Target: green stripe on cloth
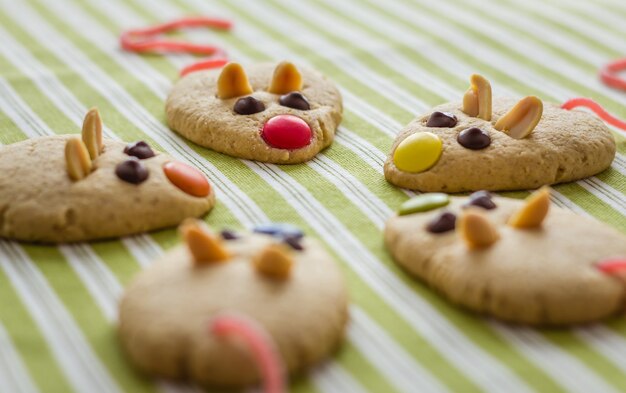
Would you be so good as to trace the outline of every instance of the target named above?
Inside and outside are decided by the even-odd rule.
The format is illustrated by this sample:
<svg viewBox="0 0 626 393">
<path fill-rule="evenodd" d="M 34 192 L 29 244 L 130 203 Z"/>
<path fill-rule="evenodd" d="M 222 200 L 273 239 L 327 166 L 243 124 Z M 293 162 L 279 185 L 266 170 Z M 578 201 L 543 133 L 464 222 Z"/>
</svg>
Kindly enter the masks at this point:
<svg viewBox="0 0 626 393">
<path fill-rule="evenodd" d="M 4 326 L 17 349 L 30 374 L 38 387 L 43 391 L 50 387 L 50 391 L 63 392 L 72 391 L 67 381 L 58 366 L 46 342 L 32 318 L 24 308 L 21 301 L 13 289 L 13 284 L 0 268 L 0 298 L 3 305 L 0 309 L 0 321 Z"/>
<path fill-rule="evenodd" d="M 0 126 L 3 131 L 0 135 L 0 144 L 10 144 L 24 140 L 27 137 L 22 133 L 21 133 L 17 127 L 13 122 L 4 112 L 0 111 Z"/>
</svg>

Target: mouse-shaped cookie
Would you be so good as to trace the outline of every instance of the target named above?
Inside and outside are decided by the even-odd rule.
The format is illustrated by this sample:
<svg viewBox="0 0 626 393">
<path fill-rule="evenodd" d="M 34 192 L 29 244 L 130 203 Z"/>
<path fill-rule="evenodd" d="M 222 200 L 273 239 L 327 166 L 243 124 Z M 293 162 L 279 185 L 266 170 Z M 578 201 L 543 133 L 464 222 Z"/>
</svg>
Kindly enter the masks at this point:
<svg viewBox="0 0 626 393">
<path fill-rule="evenodd" d="M 235 157 L 278 164 L 300 163 L 311 159 L 320 151 L 331 144 L 342 116 L 342 100 L 339 91 L 331 81 L 317 72 L 309 69 L 300 69 L 288 61 L 277 64 L 261 64 L 250 66 L 245 69 L 238 63 L 229 63 L 219 72 L 196 72 L 184 77 L 175 84 L 166 102 L 166 110 L 169 126 L 184 137 L 200 145 Z"/>
<path fill-rule="evenodd" d="M 614 158 L 616 150 L 615 140 L 607 126 L 593 115 L 583 111 L 561 109 L 557 104 L 544 104 L 537 97 L 529 96 L 518 101 L 508 98 L 496 98 L 492 100 L 490 83 L 480 75 L 471 75 L 471 85 L 460 103 L 450 103 L 439 106 L 409 123 L 396 139 L 384 167 L 385 177 L 390 183 L 405 188 L 428 192 L 443 192 L 450 193 L 481 190 L 511 190 L 532 189 L 551 184 L 574 181 L 594 175 L 608 168 Z"/>
<path fill-rule="evenodd" d="M 626 261 L 626 236 L 605 224 L 550 205 L 549 192 L 547 187 L 532 194 L 524 201 L 494 196 L 483 190 L 466 197 L 452 197 L 438 193 L 423 194 L 407 201 L 401 206 L 399 213 L 387 222 L 385 230 L 385 243 L 398 264 L 434 288 L 455 304 L 508 321 L 538 325 L 563 325 L 595 321 L 623 311 L 626 294 L 626 285 L 616 276 L 609 274 L 620 259 Z"/>
<path fill-rule="evenodd" d="M 119 334 L 123 347 L 134 365 L 144 372 L 154 376 L 192 381 L 211 387 L 241 388 L 259 382 L 261 372 L 248 345 L 212 334 L 208 327 L 212 319 L 225 313 L 235 313 L 255 322 L 272 342 L 290 374 L 307 369 L 321 361 L 337 348 L 343 336 L 348 317 L 347 294 L 341 272 L 333 259 L 318 242 L 305 236 L 298 228 L 284 224 L 272 224 L 255 227 L 252 233 L 227 231 L 216 233 L 197 220 L 188 220 L 179 228 L 185 243 L 169 251 L 146 270 L 140 273 L 128 287 L 119 305 Z"/>
<path fill-rule="evenodd" d="M 186 218 L 202 216 L 212 208 L 215 202 L 215 196 L 209 181 L 199 170 L 152 149 L 148 144 L 142 141 L 129 144 L 103 138 L 101 118 L 97 110 L 93 109 L 86 114 L 81 135 L 60 135 L 39 137 L 0 147 L 0 237 L 21 241 L 51 243 L 83 241 L 129 235 L 171 226 L 176 226 Z"/>
</svg>

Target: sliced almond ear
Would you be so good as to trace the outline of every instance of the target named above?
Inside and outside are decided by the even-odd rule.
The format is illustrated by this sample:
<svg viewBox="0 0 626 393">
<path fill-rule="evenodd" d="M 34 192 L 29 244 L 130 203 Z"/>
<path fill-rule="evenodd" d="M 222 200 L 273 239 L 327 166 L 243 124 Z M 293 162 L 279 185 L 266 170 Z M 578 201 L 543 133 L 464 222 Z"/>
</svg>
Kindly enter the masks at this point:
<svg viewBox="0 0 626 393">
<path fill-rule="evenodd" d="M 102 151 L 103 142 L 102 139 L 102 121 L 98 109 L 94 107 L 88 111 L 84 119 L 82 130 L 82 139 L 87 149 L 92 160 L 96 159 Z"/>
<path fill-rule="evenodd" d="M 543 187 L 532 194 L 527 198 L 523 207 L 510 217 L 508 224 L 513 227 L 521 229 L 535 228 L 540 226 L 547 215 L 549 211 L 550 203 L 550 191 L 549 187 Z"/>
<path fill-rule="evenodd" d="M 247 95 L 253 92 L 252 88 L 249 83 L 248 78 L 242 66 L 237 63 L 228 63 L 222 70 L 217 82 L 217 96 L 221 99 L 227 99 Z"/>
<path fill-rule="evenodd" d="M 286 279 L 290 274 L 291 269 L 294 262 L 293 260 L 292 251 L 285 244 L 279 243 L 273 243 L 268 245 L 253 257 L 253 263 L 256 269 L 261 273 L 279 279 Z"/>
<path fill-rule="evenodd" d="M 470 87 L 463 97 L 463 111 L 470 116 L 480 118 L 487 121 L 491 121 L 492 111 L 492 93 L 491 86 L 488 80 L 480 75 L 474 73 L 470 78 Z"/>
<path fill-rule="evenodd" d="M 87 176 L 91 172 L 92 164 L 87 148 L 81 139 L 77 138 L 71 138 L 66 142 L 65 149 L 66 168 L 69 176 L 72 180 L 80 180 Z"/>
<path fill-rule="evenodd" d="M 471 86 L 465 93 L 463 97 L 463 112 L 472 117 L 477 117 L 479 112 L 478 105 L 478 98 L 477 93 Z"/>
<path fill-rule="evenodd" d="M 189 250 L 192 255 L 195 264 L 200 265 L 224 261 L 230 258 L 228 251 L 223 245 L 221 239 L 210 232 L 202 222 L 196 219 L 188 219 L 183 222 L 179 229 Z"/>
<path fill-rule="evenodd" d="M 494 127 L 498 130 L 503 131 L 513 138 L 517 139 L 521 139 L 526 137 L 535 129 L 541 118 L 543 110 L 543 105 L 541 100 L 534 96 L 527 96 L 521 100 L 503 116 L 497 121 Z"/>
<path fill-rule="evenodd" d="M 302 75 L 294 64 L 290 62 L 282 62 L 275 68 L 268 92 L 275 94 L 285 94 L 294 91 L 301 91 L 303 84 Z"/>
<path fill-rule="evenodd" d="M 466 209 L 457 222 L 457 228 L 463 240 L 470 249 L 485 248 L 492 245 L 500 238 L 497 230 L 490 220 L 482 213 L 474 209 Z"/>
</svg>

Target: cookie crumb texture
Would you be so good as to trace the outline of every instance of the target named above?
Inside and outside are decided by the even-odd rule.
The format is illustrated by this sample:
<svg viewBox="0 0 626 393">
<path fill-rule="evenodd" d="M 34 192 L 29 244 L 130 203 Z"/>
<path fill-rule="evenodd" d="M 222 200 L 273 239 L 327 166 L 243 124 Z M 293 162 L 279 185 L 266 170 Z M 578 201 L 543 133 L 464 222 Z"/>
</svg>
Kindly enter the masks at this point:
<svg viewBox="0 0 626 393">
<path fill-rule="evenodd" d="M 495 128 L 495 123 L 517 103 L 514 99 L 496 98 L 493 102 L 493 115 L 490 121 L 468 115 L 462 111 L 461 103 L 450 103 L 439 106 L 409 123 L 396 139 L 384 167 L 385 177 L 390 183 L 405 188 L 428 192 L 446 192 L 450 193 L 481 190 L 510 190 L 533 189 L 546 185 L 574 181 L 594 175 L 608 168 L 615 156 L 616 146 L 613 136 L 607 126 L 592 114 L 577 110 L 567 111 L 554 104 L 545 104 L 541 119 L 532 133 L 521 139 L 516 139 L 506 133 Z M 441 138 L 442 146 L 439 159 L 425 170 L 413 173 L 399 169 L 393 159 L 397 148 L 403 141 L 412 135 L 428 132 Z M 427 124 L 433 112 L 443 112 L 456 117 L 456 122 L 452 127 L 431 126 Z M 462 131 L 478 127 L 489 138 L 489 142 L 468 140 Z"/>
<path fill-rule="evenodd" d="M 193 73 L 179 80 L 174 86 L 166 102 L 166 110 L 169 127 L 184 137 L 202 146 L 236 157 L 258 161 L 285 164 L 304 162 L 313 158 L 317 153 L 331 144 L 342 117 L 342 100 L 339 91 L 331 81 L 317 72 L 306 68 L 300 68 L 303 80 L 303 86 L 300 92 L 309 105 L 311 109 L 297 109 L 280 104 L 281 94 L 273 94 L 268 92 L 276 64 L 261 64 L 246 67 L 245 71 L 253 92 L 246 95 L 263 104 L 264 110 L 248 110 L 244 113 L 255 112 L 250 114 L 240 114 L 235 111 L 235 103 L 244 96 L 223 99 L 217 98 L 217 80 L 221 70 Z M 279 115 L 291 115 L 303 120 L 311 129 L 311 140 L 306 146 L 293 149 L 272 147 L 262 136 L 263 127 L 272 118 Z"/>
<path fill-rule="evenodd" d="M 231 257 L 227 260 L 206 264 L 195 264 L 187 248 L 180 246 L 170 251 L 132 282 L 121 300 L 119 314 L 119 334 L 122 344 L 131 360 L 141 371 L 154 376 L 192 381 L 208 386 L 233 388 L 249 386 L 259 381 L 259 372 L 246 347 L 236 340 L 215 337 L 209 332 L 208 323 L 211 317 L 221 312 L 232 312 L 244 315 L 258 322 L 272 338 L 290 374 L 306 369 L 322 360 L 335 350 L 343 337 L 348 317 L 347 295 L 341 274 L 333 260 L 316 241 L 306 238 L 302 240 L 303 250 L 293 252 L 294 262 L 288 278 L 280 279 L 266 275 L 256 267 L 254 261 L 259 254 L 276 240 L 265 234 L 241 234 L 236 238 L 223 242 Z"/>
<path fill-rule="evenodd" d="M 148 177 L 137 185 L 118 178 L 115 167 L 133 158 L 123 152 L 127 144 L 105 139 L 102 153 L 93 160 L 93 167 L 88 175 L 79 180 L 72 180 L 68 174 L 64 154 L 65 145 L 72 135 L 62 135 L 31 139 L 0 148 L 0 206 L 0 237 L 22 241 L 51 243 L 83 241 L 123 236 L 178 225 L 184 218 L 201 216 L 211 209 L 215 202 L 213 190 L 206 197 L 195 197 L 184 192 L 169 181 L 162 170 L 164 163 L 174 160 L 167 155 L 157 153 L 154 157 L 140 160 L 141 166 L 148 170 Z"/>
<path fill-rule="evenodd" d="M 594 321 L 622 312 L 626 298 L 626 287 L 620 279 L 601 272 L 594 264 L 609 257 L 626 256 L 626 236 L 598 221 L 552 206 L 540 227 L 529 229 L 519 229 L 506 224 L 512 216 L 523 208 L 525 202 L 507 198 L 493 197 L 496 208 L 488 209 L 472 206 L 468 197 L 452 197 L 449 205 L 426 212 L 393 217 L 386 223 L 385 242 L 397 263 L 409 272 L 427 283 L 454 303 L 480 313 L 489 314 L 507 321 L 536 325 L 564 325 Z M 497 231 L 498 239 L 482 248 L 469 249 L 459 229 L 436 233 L 428 230 L 429 224 L 438 222 L 444 212 L 460 216 L 472 208 L 484 215 Z"/>
</svg>

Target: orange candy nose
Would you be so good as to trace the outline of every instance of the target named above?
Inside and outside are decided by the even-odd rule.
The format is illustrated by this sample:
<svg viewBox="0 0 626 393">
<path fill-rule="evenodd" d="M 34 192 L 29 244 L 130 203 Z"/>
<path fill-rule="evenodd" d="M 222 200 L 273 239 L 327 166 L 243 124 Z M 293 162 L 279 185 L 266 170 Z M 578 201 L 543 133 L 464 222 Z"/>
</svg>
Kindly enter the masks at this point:
<svg viewBox="0 0 626 393">
<path fill-rule="evenodd" d="M 162 167 L 166 176 L 173 184 L 186 193 L 198 197 L 207 197 L 212 189 L 206 177 L 197 169 L 181 162 L 168 162 Z"/>
</svg>

